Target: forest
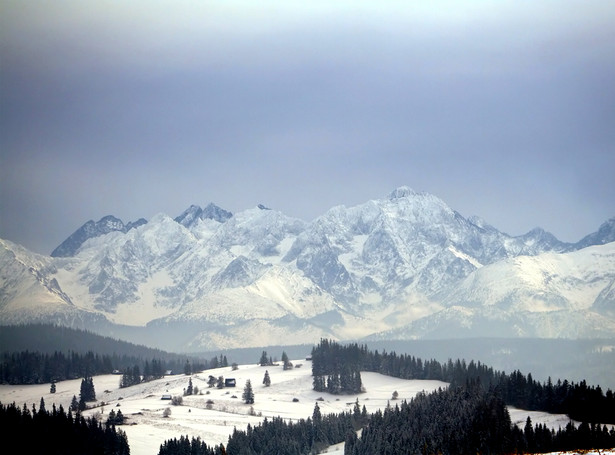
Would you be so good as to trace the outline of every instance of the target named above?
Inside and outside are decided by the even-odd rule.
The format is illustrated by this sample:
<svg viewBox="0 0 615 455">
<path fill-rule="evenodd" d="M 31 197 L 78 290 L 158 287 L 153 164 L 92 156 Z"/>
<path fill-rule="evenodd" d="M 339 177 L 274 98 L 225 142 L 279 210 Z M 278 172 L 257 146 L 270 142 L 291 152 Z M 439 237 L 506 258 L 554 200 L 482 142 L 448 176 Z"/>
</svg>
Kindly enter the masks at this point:
<svg viewBox="0 0 615 455">
<path fill-rule="evenodd" d="M 464 386 L 442 389 L 429 394 L 419 394 L 414 399 L 370 416 L 369 423 L 364 429 L 360 438 L 352 433 L 346 440 L 345 455 L 391 454 L 461 454 L 478 453 L 489 454 L 524 453 L 539 453 L 570 450 L 612 448 L 615 444 L 615 431 L 603 426 L 583 423 L 577 427 L 571 423 L 556 432 L 541 425 L 533 426 L 529 417 L 523 429 L 512 424 L 504 401 L 496 389 L 485 390 L 478 380 L 469 382 Z"/>
<path fill-rule="evenodd" d="M 17 443 L 13 450 L 34 455 L 44 454 L 65 455 L 84 453 L 95 455 L 129 455 L 130 451 L 126 435 L 112 424 L 102 423 L 93 417 L 85 419 L 78 411 L 74 416 L 70 409 L 67 413 L 61 406 L 57 409 L 54 404 L 52 411 L 47 411 L 42 398 L 38 409 L 33 405 L 31 410 L 25 406 L 17 407 L 14 403 L 9 405 L 0 404 L 0 427 L 3 433 L 11 440 Z"/>
<path fill-rule="evenodd" d="M 137 371 L 142 380 L 149 380 L 161 377 L 169 370 L 174 374 L 183 373 L 188 369 L 192 371 L 201 371 L 212 367 L 212 361 L 189 361 L 179 356 L 175 359 L 167 360 L 153 358 L 147 359 L 122 355 L 102 355 L 96 354 L 91 351 L 82 354 L 73 351 L 66 353 L 56 351 L 52 354 L 24 351 L 22 352 L 3 352 L 0 357 L 0 383 L 7 384 L 39 384 L 57 382 L 65 380 L 117 372 L 135 377 Z"/>
<path fill-rule="evenodd" d="M 372 351 L 355 343 L 344 345 L 324 339 L 312 351 L 312 370 L 314 378 L 314 390 L 321 391 L 337 390 L 339 393 L 360 393 L 360 371 L 374 372 L 402 379 L 424 379 L 448 382 L 451 388 L 464 385 L 469 380 L 478 380 L 485 391 L 495 387 L 506 404 L 523 409 L 568 415 L 572 419 L 583 421 L 615 424 L 615 396 L 610 389 L 605 392 L 598 386 L 590 386 L 583 380 L 577 383 L 558 379 L 555 383 L 550 379 L 543 383 L 533 379 L 531 373 L 525 375 L 517 370 L 509 374 L 495 370 L 479 362 L 460 360 L 449 360 L 443 364 L 435 360 L 423 360 L 410 355 Z M 344 388 L 330 387 L 329 383 L 338 384 L 351 384 L 347 392 L 343 392 Z"/>
<path fill-rule="evenodd" d="M 42 384 L 103 374 L 120 373 L 127 379 L 122 383 L 127 386 L 138 382 L 137 377 L 145 381 L 158 378 L 170 371 L 174 374 L 196 371 L 217 367 L 227 360 L 221 354 L 208 360 L 195 357 L 170 353 L 101 336 L 82 330 L 43 324 L 3 327 L 0 333 L 0 345 L 4 349 L 0 354 L 0 384 Z"/>
<path fill-rule="evenodd" d="M 512 425 L 506 405 L 495 389 L 485 391 L 477 379 L 462 386 L 437 390 L 429 394 L 421 393 L 408 402 L 404 401 L 370 415 L 356 403 L 352 412 L 321 415 L 317 402 L 312 416 L 295 422 L 281 418 L 266 419 L 255 427 L 249 425 L 245 431 L 235 429 L 230 437 L 226 446 L 209 447 L 199 439 L 184 437 L 167 441 L 161 445 L 159 455 L 193 454 L 198 455 L 263 455 L 268 454 L 291 455 L 305 455 L 319 452 L 330 445 L 345 441 L 345 455 L 457 454 L 485 454 L 536 453 L 569 450 L 610 448 L 615 446 L 615 431 L 599 425 L 583 423 L 577 427 L 571 423 L 555 432 L 540 424 L 534 426 L 529 417 L 523 429 Z M 360 439 L 356 432 L 363 429 Z"/>
<path fill-rule="evenodd" d="M 599 387 L 589 387 L 582 381 L 578 384 L 564 382 L 541 384 L 517 372 L 507 375 L 476 362 L 452 361 L 442 364 L 432 360 L 426 361 L 410 356 L 373 352 L 356 344 L 342 345 L 326 339 L 312 349 L 312 363 L 315 389 L 319 387 L 336 394 L 360 392 L 360 371 L 375 371 L 386 375 L 409 379 L 434 379 L 450 382 L 449 386 L 428 394 L 421 393 L 411 400 L 401 402 L 370 415 L 356 403 L 352 412 L 322 416 L 317 402 L 311 417 L 294 422 L 280 418 L 266 419 L 256 427 L 248 426 L 245 431 L 235 429 L 226 446 L 209 447 L 198 439 L 183 438 L 167 442 L 160 447 L 160 455 L 187 453 L 207 455 L 245 455 L 276 454 L 299 455 L 315 453 L 332 444 L 345 442 L 345 455 L 454 454 L 485 453 L 493 454 L 534 453 L 582 449 L 599 449 L 615 447 L 615 431 L 597 423 L 595 416 L 577 426 L 571 422 L 556 432 L 540 424 L 534 426 L 529 417 L 522 429 L 513 425 L 507 408 L 508 400 L 538 407 L 548 406 L 572 409 L 582 414 L 590 411 L 578 402 L 594 397 L 592 403 L 608 417 L 613 393 L 603 394 Z M 363 429 L 360 439 L 356 432 Z"/>
</svg>

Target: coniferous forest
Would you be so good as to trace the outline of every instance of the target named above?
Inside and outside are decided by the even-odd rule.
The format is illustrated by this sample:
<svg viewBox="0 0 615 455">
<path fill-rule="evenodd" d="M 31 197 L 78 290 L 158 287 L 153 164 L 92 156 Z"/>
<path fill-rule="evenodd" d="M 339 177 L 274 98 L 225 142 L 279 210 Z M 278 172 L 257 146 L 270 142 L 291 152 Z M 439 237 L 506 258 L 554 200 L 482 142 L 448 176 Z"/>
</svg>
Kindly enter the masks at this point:
<svg viewBox="0 0 615 455">
<path fill-rule="evenodd" d="M 0 346 L 4 347 L 0 355 L 0 383 L 9 384 L 39 384 L 111 373 L 117 371 L 134 375 L 134 368 L 138 367 L 144 380 L 153 379 L 169 371 L 176 373 L 185 372 L 187 366 L 196 371 L 217 367 L 220 363 L 216 357 L 210 361 L 162 351 L 98 335 L 82 330 L 43 324 L 34 324 L 25 326 L 5 326 L 0 333 Z"/>
<path fill-rule="evenodd" d="M 160 455 L 187 453 L 209 455 L 303 454 L 316 453 L 330 445 L 345 441 L 345 453 L 349 455 L 382 454 L 536 453 L 565 450 L 615 448 L 615 432 L 599 424 L 615 423 L 615 403 L 612 391 L 589 385 L 584 381 L 576 383 L 563 380 L 540 382 L 518 371 L 507 374 L 493 369 L 479 362 L 458 360 L 441 363 L 434 360 L 424 360 L 410 355 L 373 351 L 357 344 L 342 345 L 329 340 L 322 340 L 312 351 L 313 389 L 337 395 L 362 393 L 361 372 L 373 372 L 404 379 L 427 379 L 448 382 L 449 386 L 428 394 L 423 393 L 370 415 L 357 403 L 351 412 L 322 415 L 317 403 L 311 417 L 294 422 L 281 418 L 266 419 L 258 426 L 248 426 L 245 431 L 235 429 L 226 445 L 209 446 L 199 439 L 183 437 L 166 441 L 160 448 Z M 82 453 L 86 443 L 89 453 L 127 454 L 129 449 L 125 434 L 115 431 L 116 416 L 104 423 L 81 417 L 75 405 L 75 414 L 54 407 L 49 413 L 41 400 L 40 409 L 0 405 L 0 424 L 7 434 L 18 435 L 21 430 L 40 435 L 29 453 Z M 95 394 L 90 379 L 92 375 L 111 372 L 120 364 L 117 357 L 92 353 L 45 353 L 24 351 L 4 355 L 0 367 L 0 380 L 6 383 L 38 383 L 83 377 L 81 395 Z M 573 419 L 583 422 L 578 427 L 571 423 L 557 431 L 527 421 L 523 428 L 512 425 L 507 408 L 508 404 L 524 409 L 567 414 Z M 125 364 L 120 384 L 126 387 L 160 375 L 167 364 L 159 359 L 146 360 L 131 358 Z M 187 373 L 226 364 L 226 359 L 222 356 L 204 364 L 187 362 L 174 367 Z M 72 442 L 55 448 L 55 439 Z"/>
<path fill-rule="evenodd" d="M 104 374 L 110 374 L 117 371 L 134 376 L 135 369 L 139 370 L 141 376 L 146 380 L 162 377 L 167 370 L 177 373 L 184 373 L 186 359 L 178 356 L 173 360 L 152 359 L 115 355 L 99 355 L 90 351 L 85 353 L 70 352 L 66 353 L 58 352 L 51 354 L 36 352 L 25 351 L 21 352 L 5 352 L 0 355 L 0 383 L 9 384 L 41 384 Z M 190 366 L 191 370 L 198 371 L 210 368 L 210 363 L 206 361 L 194 362 Z"/>
<path fill-rule="evenodd" d="M 555 384 L 549 379 L 545 384 L 533 379 L 531 373 L 526 376 L 519 371 L 508 374 L 497 371 L 479 362 L 471 361 L 467 363 L 463 360 L 449 361 L 443 364 L 435 360 L 423 360 L 410 355 L 372 351 L 356 344 L 341 345 L 330 340 L 322 340 L 312 351 L 312 368 L 314 379 L 314 391 L 332 391 L 328 383 L 341 384 L 353 384 L 354 388 L 346 392 L 335 389 L 340 393 L 357 393 L 361 391 L 351 379 L 360 376 L 360 371 L 375 372 L 394 377 L 405 379 L 441 380 L 449 383 L 451 388 L 464 385 L 468 381 L 478 380 L 485 391 L 495 387 L 506 404 L 528 410 L 544 411 L 549 413 L 566 414 L 573 420 L 615 424 L 615 396 L 611 390 L 604 391 L 598 386 L 589 386 L 584 380 L 577 383 L 558 380 Z"/>
<path fill-rule="evenodd" d="M 226 446 L 208 447 L 199 440 L 180 439 L 167 442 L 161 446 L 160 455 L 187 453 L 207 455 L 256 455 L 272 453 L 294 455 L 316 453 L 329 445 L 345 441 L 345 455 L 400 454 L 486 454 L 533 453 L 581 449 L 599 449 L 615 447 L 615 431 L 595 423 L 600 419 L 594 416 L 577 427 L 571 423 L 555 432 L 542 425 L 533 425 L 529 417 L 523 429 L 512 424 L 506 405 L 510 402 L 531 404 L 536 410 L 551 406 L 555 409 L 571 409 L 570 413 L 589 414 L 590 409 L 578 403 L 592 397 L 591 402 L 607 418 L 612 410 L 612 392 L 603 394 L 599 387 L 589 387 L 583 382 L 576 384 L 565 382 L 541 384 L 517 372 L 507 375 L 475 362 L 451 361 L 443 365 L 435 361 L 425 361 L 409 356 L 372 352 L 355 344 L 345 346 L 324 339 L 312 352 L 314 388 L 336 394 L 360 392 L 360 371 L 375 371 L 387 375 L 409 379 L 434 379 L 450 382 L 449 386 L 428 394 L 422 393 L 410 400 L 370 415 L 356 403 L 352 412 L 322 416 L 316 402 L 312 417 L 295 422 L 280 418 L 266 419 L 259 425 L 242 431 L 235 429 Z"/>
<path fill-rule="evenodd" d="M 495 389 L 485 391 L 478 381 L 453 388 L 441 389 L 429 394 L 420 394 L 410 401 L 369 415 L 356 404 L 353 411 L 339 414 L 321 415 L 316 403 L 312 417 L 294 422 L 281 418 L 265 419 L 260 425 L 253 427 L 249 425 L 245 431 L 234 430 L 226 446 L 209 447 L 198 439 L 181 438 L 168 441 L 161 445 L 159 455 L 172 455 L 188 453 L 202 455 L 263 455 L 267 454 L 302 455 L 317 453 L 333 443 L 345 442 L 345 455 L 458 454 L 488 454 L 535 453 L 581 449 L 598 449 L 615 447 L 615 430 L 609 430 L 604 426 L 583 423 L 577 427 L 571 423 L 556 432 L 541 425 L 534 426 L 529 419 L 523 429 L 512 425 L 505 403 Z M 357 430 L 363 428 L 360 439 Z"/>
<path fill-rule="evenodd" d="M 57 410 L 55 405 L 51 411 L 47 411 L 42 400 L 38 410 L 33 406 L 31 410 L 24 406 L 20 408 L 14 404 L 6 405 L 0 404 L 0 427 L 3 433 L 18 444 L 15 450 L 21 453 L 53 455 L 86 454 L 99 455 L 129 455 L 130 451 L 126 435 L 111 424 L 104 424 L 94 418 L 85 418 L 79 413 L 73 415 L 71 411 L 65 412 L 61 406 Z"/>
</svg>

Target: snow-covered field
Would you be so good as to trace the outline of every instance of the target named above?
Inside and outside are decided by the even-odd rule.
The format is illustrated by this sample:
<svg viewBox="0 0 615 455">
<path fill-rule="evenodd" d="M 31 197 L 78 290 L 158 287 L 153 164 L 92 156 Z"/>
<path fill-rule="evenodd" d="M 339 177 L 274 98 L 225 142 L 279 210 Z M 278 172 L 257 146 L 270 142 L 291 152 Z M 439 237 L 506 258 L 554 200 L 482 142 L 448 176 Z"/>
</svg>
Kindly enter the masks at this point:
<svg viewBox="0 0 615 455">
<path fill-rule="evenodd" d="M 393 392 L 398 391 L 399 400 L 411 398 L 421 391 L 428 392 L 448 384 L 438 381 L 403 380 L 372 373 L 361 373 L 366 393 L 349 396 L 336 396 L 312 391 L 311 361 L 295 360 L 295 368 L 284 371 L 281 365 L 266 367 L 245 364 L 234 371 L 229 367 L 196 373 L 191 376 L 193 386 L 198 388 L 198 395 L 184 396 L 182 406 L 173 406 L 170 401 L 162 400 L 162 395 L 182 396 L 188 384 L 190 376 L 178 375 L 123 389 L 119 389 L 120 375 L 106 375 L 93 377 L 98 406 L 83 413 L 87 416 L 100 413 L 105 419 L 111 410 L 121 410 L 127 422 L 121 428 L 127 435 L 132 455 L 157 455 L 160 446 L 165 440 L 184 435 L 199 437 L 210 445 L 226 443 L 234 428 L 245 429 L 248 424 L 257 425 L 264 417 L 280 416 L 291 420 L 310 417 L 317 402 L 322 413 L 335 413 L 351 409 L 358 397 L 361 408 L 364 404 L 369 413 L 385 408 L 392 399 Z M 71 380 L 57 383 L 55 394 L 50 394 L 50 384 L 21 386 L 0 385 L 0 401 L 4 404 L 13 403 L 38 408 L 42 396 L 49 411 L 53 403 L 68 409 L 73 395 L 78 397 L 81 380 Z M 528 414 L 534 423 L 544 423 L 553 428 L 564 427 L 569 420 L 566 416 L 510 409 L 512 422 L 523 426 Z M 233 388 L 208 388 L 207 381 L 210 376 L 236 379 L 237 386 Z M 242 393 L 247 380 L 251 381 L 255 397 L 254 406 L 243 404 Z M 329 454 L 343 455 L 343 444 L 328 449 Z M 271 377 L 271 387 L 265 387 L 262 383 L 266 369 Z M 167 407 L 172 411 L 168 417 L 162 416 Z"/>
</svg>

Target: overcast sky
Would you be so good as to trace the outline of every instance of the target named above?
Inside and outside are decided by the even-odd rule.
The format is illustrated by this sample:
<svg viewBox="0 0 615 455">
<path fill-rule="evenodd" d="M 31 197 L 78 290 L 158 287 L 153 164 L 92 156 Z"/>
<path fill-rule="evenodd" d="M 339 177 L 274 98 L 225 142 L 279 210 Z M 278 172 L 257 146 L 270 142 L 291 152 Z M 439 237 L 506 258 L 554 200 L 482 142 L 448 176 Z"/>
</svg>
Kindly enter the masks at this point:
<svg viewBox="0 0 615 455">
<path fill-rule="evenodd" d="M 308 1 L 43 1 L 3 0 L 0 4 L 0 236 L 46 255 L 87 220 L 112 214 L 127 222 L 162 212 L 175 217 L 191 204 L 214 203 L 235 213 L 261 203 L 308 222 L 335 205 L 349 206 L 384 197 L 401 184 L 434 194 L 465 216 L 477 215 L 504 232 L 518 236 L 539 225 L 565 241 L 577 241 L 615 215 L 615 4 L 611 1 Z"/>
</svg>

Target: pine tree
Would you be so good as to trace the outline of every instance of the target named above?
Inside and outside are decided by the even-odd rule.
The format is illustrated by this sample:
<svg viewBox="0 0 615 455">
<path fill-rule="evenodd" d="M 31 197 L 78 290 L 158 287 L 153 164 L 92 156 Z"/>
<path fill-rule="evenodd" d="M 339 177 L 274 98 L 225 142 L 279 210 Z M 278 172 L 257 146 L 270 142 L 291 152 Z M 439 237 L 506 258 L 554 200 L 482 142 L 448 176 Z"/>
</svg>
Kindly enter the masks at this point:
<svg viewBox="0 0 615 455">
<path fill-rule="evenodd" d="M 248 404 L 254 404 L 254 395 L 251 383 L 252 382 L 248 379 L 246 382 L 243 393 L 242 397 L 245 403 Z"/>
<path fill-rule="evenodd" d="M 283 352 L 282 356 L 283 368 L 285 370 L 287 370 L 292 369 L 293 365 L 290 361 L 286 352 Z"/>
<path fill-rule="evenodd" d="M 79 402 L 76 397 L 77 396 L 73 395 L 69 409 L 69 410 L 73 412 L 77 412 L 79 409 Z"/>
<path fill-rule="evenodd" d="M 189 378 L 189 383 L 187 389 L 185 389 L 185 391 L 184 395 L 192 395 L 193 393 L 193 386 L 191 378 Z"/>
<path fill-rule="evenodd" d="M 54 382 L 52 382 L 50 388 L 50 393 L 52 394 L 56 393 L 56 383 Z"/>
<path fill-rule="evenodd" d="M 271 363 L 267 355 L 267 353 L 266 351 L 262 351 L 262 354 L 259 363 L 260 366 L 264 366 L 271 365 Z"/>
<path fill-rule="evenodd" d="M 92 377 L 87 377 L 82 379 L 80 391 L 80 401 L 86 402 L 91 401 L 96 401 L 96 396 Z"/>
<path fill-rule="evenodd" d="M 265 387 L 269 387 L 271 384 L 271 380 L 267 369 L 265 372 L 265 374 L 263 380 L 263 385 L 264 383 Z"/>
</svg>

